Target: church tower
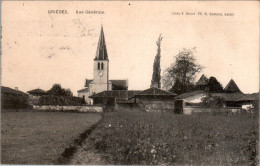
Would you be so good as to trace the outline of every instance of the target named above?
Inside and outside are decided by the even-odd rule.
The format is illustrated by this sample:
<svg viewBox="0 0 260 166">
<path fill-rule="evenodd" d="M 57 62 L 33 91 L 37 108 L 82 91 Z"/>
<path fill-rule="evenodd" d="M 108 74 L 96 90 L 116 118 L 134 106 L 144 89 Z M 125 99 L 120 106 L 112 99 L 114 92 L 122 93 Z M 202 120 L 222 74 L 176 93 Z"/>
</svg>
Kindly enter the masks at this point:
<svg viewBox="0 0 260 166">
<path fill-rule="evenodd" d="M 111 84 L 109 81 L 109 63 L 107 51 L 106 46 L 104 33 L 103 28 L 103 26 L 101 26 L 101 30 L 98 44 L 96 54 L 94 61 L 94 75 L 93 80 L 90 85 L 91 87 L 91 94 L 93 94 L 108 90 L 111 90 L 112 85 Z"/>
</svg>

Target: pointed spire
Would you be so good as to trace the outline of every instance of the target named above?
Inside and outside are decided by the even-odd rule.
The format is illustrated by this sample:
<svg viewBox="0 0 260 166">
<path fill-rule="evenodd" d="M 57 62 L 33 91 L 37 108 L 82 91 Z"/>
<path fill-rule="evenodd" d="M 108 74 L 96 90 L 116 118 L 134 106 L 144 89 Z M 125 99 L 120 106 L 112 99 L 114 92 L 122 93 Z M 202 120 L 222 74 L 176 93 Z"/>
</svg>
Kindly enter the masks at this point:
<svg viewBox="0 0 260 166">
<path fill-rule="evenodd" d="M 230 81 L 224 89 L 225 92 L 228 93 L 236 93 L 237 92 L 242 93 L 233 79 L 230 80 Z"/>
<path fill-rule="evenodd" d="M 98 44 L 96 54 L 96 56 L 94 60 L 108 60 L 108 58 L 106 46 L 104 34 L 103 30 L 103 26 L 101 24 L 101 30 Z"/>
</svg>

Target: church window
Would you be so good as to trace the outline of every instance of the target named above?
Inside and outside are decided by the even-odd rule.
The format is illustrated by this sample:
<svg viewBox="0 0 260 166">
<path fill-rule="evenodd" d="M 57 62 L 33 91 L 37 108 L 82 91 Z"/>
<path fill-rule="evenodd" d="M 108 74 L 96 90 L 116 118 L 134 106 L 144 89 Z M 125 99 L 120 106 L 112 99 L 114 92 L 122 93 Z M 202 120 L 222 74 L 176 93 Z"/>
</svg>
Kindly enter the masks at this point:
<svg viewBox="0 0 260 166">
<path fill-rule="evenodd" d="M 100 63 L 98 61 L 98 70 L 100 70 Z"/>
<path fill-rule="evenodd" d="M 102 71 L 104 69 L 104 65 L 102 61 L 101 66 Z"/>
</svg>

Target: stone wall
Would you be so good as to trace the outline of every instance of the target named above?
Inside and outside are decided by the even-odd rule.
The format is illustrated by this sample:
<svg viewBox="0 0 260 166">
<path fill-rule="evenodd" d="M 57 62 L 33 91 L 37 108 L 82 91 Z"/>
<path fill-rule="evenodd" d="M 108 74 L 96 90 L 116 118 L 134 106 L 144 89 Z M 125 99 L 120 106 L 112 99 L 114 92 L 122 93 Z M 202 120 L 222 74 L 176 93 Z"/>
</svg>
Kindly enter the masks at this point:
<svg viewBox="0 0 260 166">
<path fill-rule="evenodd" d="M 50 111 L 67 112 L 71 112 L 69 111 L 76 112 L 103 112 L 103 108 L 100 106 L 60 106 L 44 105 L 41 106 L 37 105 L 33 105 L 33 109 L 35 110 L 46 111 Z"/>
<path fill-rule="evenodd" d="M 137 100 L 137 102 L 138 106 L 142 108 L 144 110 L 142 111 L 149 112 L 174 112 L 174 101 L 172 100 L 159 100 L 144 99 L 140 100 Z"/>
<path fill-rule="evenodd" d="M 224 114 L 228 115 L 231 114 L 235 114 L 233 113 L 238 114 L 243 113 L 242 109 L 240 108 L 212 108 L 196 107 L 184 107 L 183 110 L 183 114 L 189 115 L 199 113 L 203 113 L 220 114 Z"/>
</svg>

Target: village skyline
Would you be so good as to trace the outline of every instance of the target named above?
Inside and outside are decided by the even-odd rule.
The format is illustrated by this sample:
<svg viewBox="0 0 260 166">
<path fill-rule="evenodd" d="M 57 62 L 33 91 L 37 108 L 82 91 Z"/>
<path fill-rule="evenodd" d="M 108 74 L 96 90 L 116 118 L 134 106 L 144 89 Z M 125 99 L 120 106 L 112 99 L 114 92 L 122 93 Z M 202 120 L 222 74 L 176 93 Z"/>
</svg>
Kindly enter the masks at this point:
<svg viewBox="0 0 260 166">
<path fill-rule="evenodd" d="M 143 2 L 133 3 L 117 2 L 110 8 L 106 6 L 106 2 L 88 3 L 78 6 L 77 2 L 53 3 L 53 8 L 65 8 L 69 12 L 66 16 L 62 15 L 48 14 L 49 2 L 43 2 L 39 10 L 32 2 L 3 2 L 4 8 L 2 19 L 4 29 L 2 31 L 3 36 L 2 49 L 2 86 L 17 87 L 24 92 L 37 88 L 48 90 L 55 83 L 59 83 L 65 88 L 70 88 L 76 97 L 77 90 L 84 86 L 84 79 L 92 79 L 93 73 L 93 60 L 95 56 L 101 23 L 104 29 L 110 63 L 110 79 L 128 79 L 128 89 L 143 90 L 150 87 L 153 63 L 156 52 L 156 41 L 160 33 L 163 37 L 161 48 L 161 74 L 174 61 L 174 57 L 184 48 L 190 49 L 196 47 L 196 57 L 199 64 L 206 68 L 198 75 L 197 80 L 203 74 L 209 77 L 214 75 L 224 87 L 232 78 L 244 93 L 259 92 L 259 53 L 258 46 L 259 42 L 258 20 L 257 10 L 248 10 L 248 8 L 256 7 L 254 3 L 244 3 L 245 9 L 229 5 L 225 8 L 223 3 L 218 5 L 209 3 L 197 4 L 198 9 L 191 8 L 192 3 L 166 2 L 163 6 L 164 11 L 156 8 L 156 2 L 149 3 Z M 171 11 L 178 11 L 187 10 L 197 12 L 204 9 L 207 5 L 211 11 L 215 11 L 222 7 L 221 12 L 233 12 L 236 16 L 228 17 L 217 17 L 181 16 L 171 15 Z M 101 20 L 101 15 L 79 15 L 73 12 L 87 8 L 106 11 Z M 114 9 L 121 4 L 126 5 L 119 11 Z M 144 4 L 150 6 L 145 12 L 141 10 Z M 11 11 L 17 16 L 12 19 Z"/>
</svg>

